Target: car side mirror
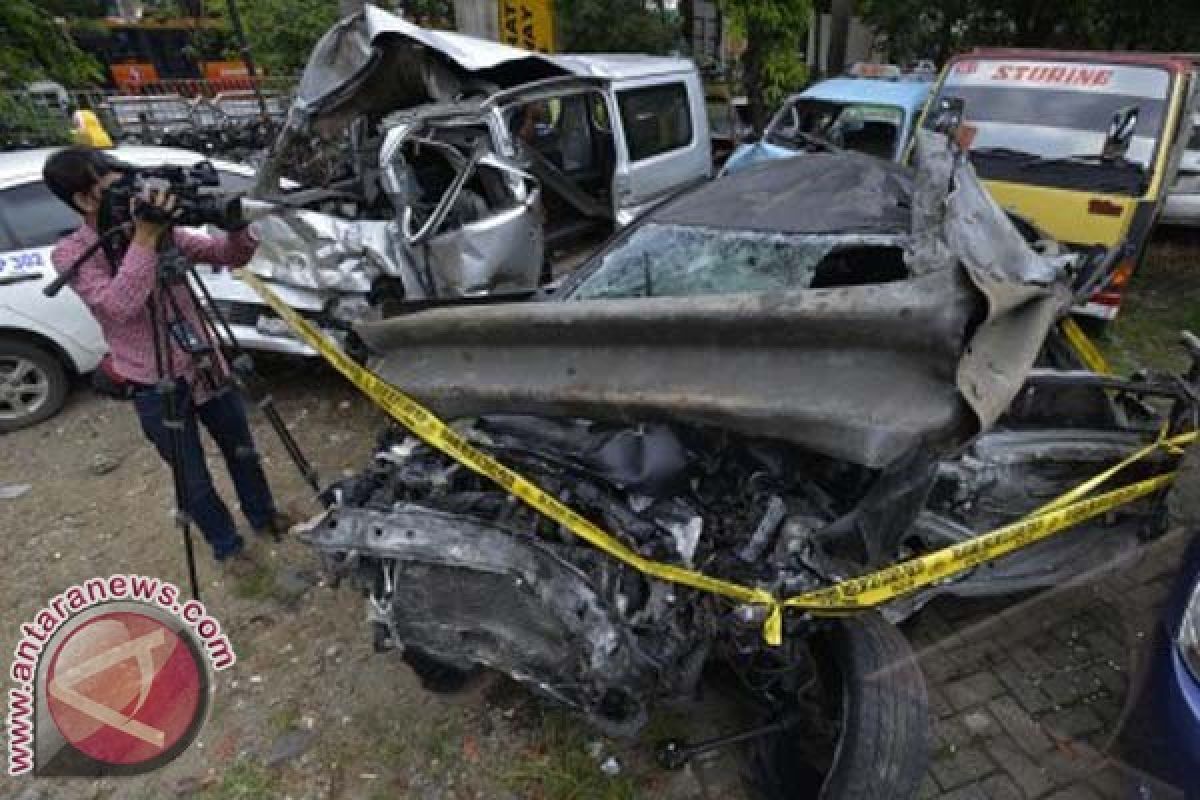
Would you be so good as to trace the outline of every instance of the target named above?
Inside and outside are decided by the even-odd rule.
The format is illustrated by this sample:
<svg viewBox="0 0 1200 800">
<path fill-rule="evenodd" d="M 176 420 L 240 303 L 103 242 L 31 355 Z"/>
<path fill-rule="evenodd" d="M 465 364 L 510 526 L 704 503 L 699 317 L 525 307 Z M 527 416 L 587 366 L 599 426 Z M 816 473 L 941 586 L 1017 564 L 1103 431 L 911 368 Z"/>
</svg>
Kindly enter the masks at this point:
<svg viewBox="0 0 1200 800">
<path fill-rule="evenodd" d="M 961 97 L 941 97 L 933 109 L 930 127 L 933 130 L 946 136 L 952 140 L 956 138 L 957 132 L 963 123 L 965 112 L 965 102 Z"/>
<path fill-rule="evenodd" d="M 1117 161 L 1123 159 L 1129 149 L 1139 121 L 1139 108 L 1135 106 L 1129 106 L 1118 111 L 1114 114 L 1107 130 L 1100 158 L 1105 161 Z"/>
</svg>

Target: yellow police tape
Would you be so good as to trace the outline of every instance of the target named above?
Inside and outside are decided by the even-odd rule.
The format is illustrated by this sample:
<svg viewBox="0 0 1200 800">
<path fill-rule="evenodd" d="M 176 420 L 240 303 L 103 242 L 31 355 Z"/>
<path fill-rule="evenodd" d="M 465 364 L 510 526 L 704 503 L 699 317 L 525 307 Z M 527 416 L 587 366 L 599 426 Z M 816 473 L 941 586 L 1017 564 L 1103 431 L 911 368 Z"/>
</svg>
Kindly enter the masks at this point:
<svg viewBox="0 0 1200 800">
<path fill-rule="evenodd" d="M 1123 469 L 1159 449 L 1176 449 L 1195 440 L 1197 432 L 1171 437 L 1164 435 L 1118 464 L 1019 521 L 961 543 L 926 554 L 864 576 L 848 579 L 829 587 L 781 599 L 765 589 L 738 584 L 688 569 L 647 559 L 489 455 L 478 450 L 423 406 L 357 363 L 274 294 L 260 279 L 244 270 L 238 274 L 298 335 L 374 402 L 416 436 L 463 465 L 499 484 L 502 488 L 595 547 L 646 575 L 765 608 L 764 637 L 771 646 L 782 643 L 783 609 L 789 608 L 820 616 L 836 616 L 872 608 L 1039 541 L 1059 531 L 1167 487 L 1175 473 L 1163 474 L 1086 499 L 1080 499 Z"/>
<path fill-rule="evenodd" d="M 1066 339 L 1086 367 L 1097 374 L 1106 375 L 1112 375 L 1113 371 L 1103 355 L 1073 317 L 1068 316 L 1061 320 L 1060 325 Z"/>
</svg>

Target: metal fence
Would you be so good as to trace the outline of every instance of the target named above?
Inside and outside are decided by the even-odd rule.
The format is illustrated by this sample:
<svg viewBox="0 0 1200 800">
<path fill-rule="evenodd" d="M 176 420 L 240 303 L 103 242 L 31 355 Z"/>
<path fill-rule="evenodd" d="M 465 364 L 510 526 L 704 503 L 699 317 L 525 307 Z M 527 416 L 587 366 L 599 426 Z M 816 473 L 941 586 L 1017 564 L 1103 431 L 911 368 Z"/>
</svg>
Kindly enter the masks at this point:
<svg viewBox="0 0 1200 800">
<path fill-rule="evenodd" d="M 65 143 L 71 139 L 71 112 L 78 110 L 92 110 L 115 141 L 138 141 L 154 143 L 165 134 L 257 125 L 262 122 L 258 100 L 248 81 L 235 78 L 213 82 L 194 80 L 162 81 L 139 86 L 136 93 L 96 90 L 67 91 L 54 87 L 40 87 L 33 90 L 0 92 L 0 149 L 16 149 Z M 294 79 L 271 78 L 260 81 L 270 118 L 276 123 L 285 115 L 295 83 Z"/>
</svg>

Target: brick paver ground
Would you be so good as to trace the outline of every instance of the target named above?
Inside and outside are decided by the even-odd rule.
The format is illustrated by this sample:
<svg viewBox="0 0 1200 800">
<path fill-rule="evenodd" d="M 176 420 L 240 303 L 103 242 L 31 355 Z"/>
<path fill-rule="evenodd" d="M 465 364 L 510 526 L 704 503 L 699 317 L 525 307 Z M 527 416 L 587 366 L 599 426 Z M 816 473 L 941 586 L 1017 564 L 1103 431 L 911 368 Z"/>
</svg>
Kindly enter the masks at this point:
<svg viewBox="0 0 1200 800">
<path fill-rule="evenodd" d="M 1130 768 L 1107 755 L 1125 704 L 1140 645 L 1149 636 L 1180 556 L 1183 536 L 1171 536 L 1143 550 L 1137 558 L 1062 589 L 1030 596 L 1017 602 L 941 599 L 923 611 L 908 628 L 926 674 L 934 720 L 934 750 L 931 768 L 921 792 L 922 800 L 1009 800 L 1114 800 L 1126 796 Z M 1154 787 L 1153 798 L 1181 797 L 1173 787 Z"/>
</svg>

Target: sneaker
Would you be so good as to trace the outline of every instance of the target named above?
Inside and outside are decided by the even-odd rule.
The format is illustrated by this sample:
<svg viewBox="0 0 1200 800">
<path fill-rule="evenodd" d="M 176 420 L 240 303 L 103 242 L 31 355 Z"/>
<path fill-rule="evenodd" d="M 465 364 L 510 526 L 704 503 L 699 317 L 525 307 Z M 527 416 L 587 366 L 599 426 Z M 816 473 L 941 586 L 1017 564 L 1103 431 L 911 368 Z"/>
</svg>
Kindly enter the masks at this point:
<svg viewBox="0 0 1200 800">
<path fill-rule="evenodd" d="M 255 533 L 260 536 L 271 535 L 275 540 L 279 540 L 285 533 L 286 535 L 296 523 L 295 519 L 290 515 L 284 512 L 277 512 L 273 514 L 268 522 L 262 527 L 255 528 Z"/>
</svg>

